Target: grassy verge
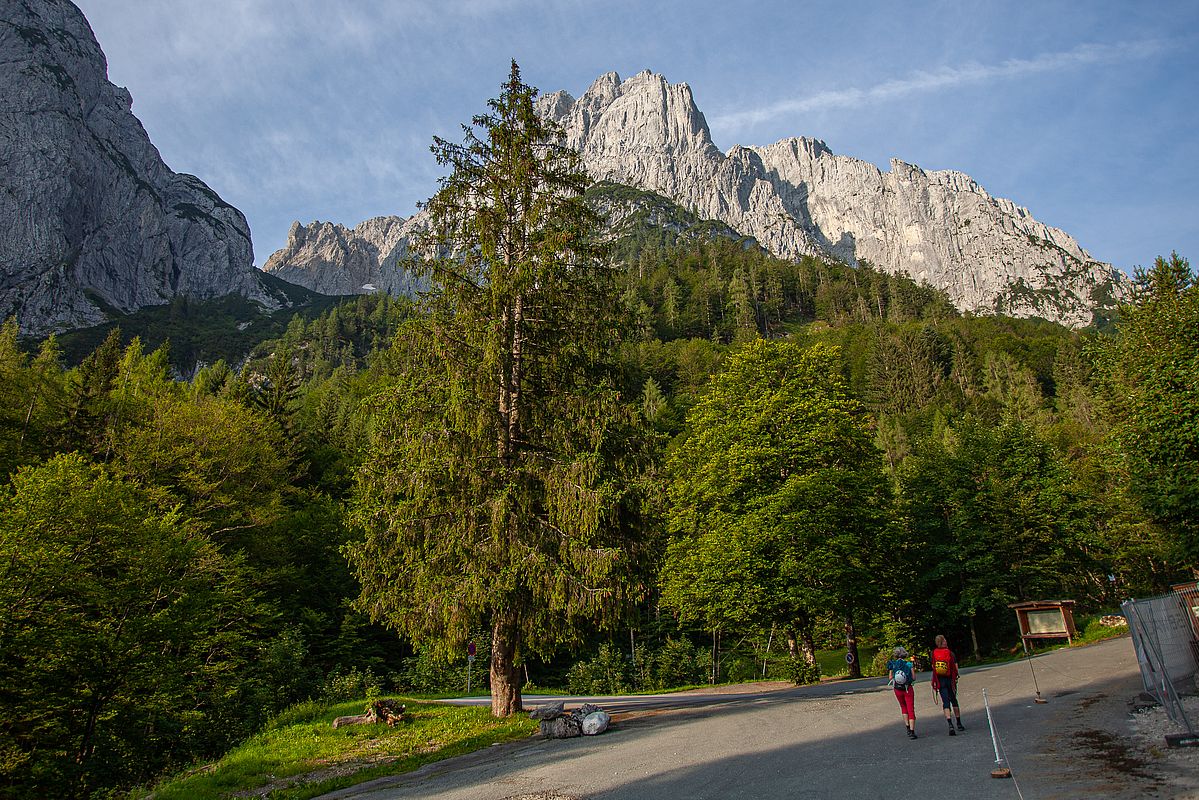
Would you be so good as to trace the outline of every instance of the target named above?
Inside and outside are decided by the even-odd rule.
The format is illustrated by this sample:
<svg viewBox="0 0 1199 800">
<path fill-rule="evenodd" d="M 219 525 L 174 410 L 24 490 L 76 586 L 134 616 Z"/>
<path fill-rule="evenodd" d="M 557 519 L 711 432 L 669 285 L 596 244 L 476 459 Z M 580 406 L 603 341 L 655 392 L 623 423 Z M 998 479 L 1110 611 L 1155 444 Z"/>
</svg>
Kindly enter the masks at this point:
<svg viewBox="0 0 1199 800">
<path fill-rule="evenodd" d="M 843 648 L 835 650 L 819 650 L 816 654 L 816 659 L 821 671 L 821 675 L 828 678 L 845 677 L 849 675 L 849 667 L 845 659 L 847 650 Z M 858 655 L 864 676 L 869 673 L 874 657 L 880 647 L 859 644 Z"/>
<path fill-rule="evenodd" d="M 405 721 L 390 729 L 382 723 L 332 729 L 334 717 L 361 713 L 365 701 L 346 702 L 331 707 L 307 703 L 285 712 L 262 731 L 216 762 L 172 778 L 150 790 L 137 791 L 131 797 L 159 800 L 219 800 L 244 792 L 281 800 L 301 800 L 383 776 L 407 772 L 434 761 L 481 749 L 495 743 L 525 737 L 536 729 L 536 723 L 522 716 L 506 719 L 492 718 L 488 709 L 412 702 L 399 698 L 408 704 Z"/>
</svg>

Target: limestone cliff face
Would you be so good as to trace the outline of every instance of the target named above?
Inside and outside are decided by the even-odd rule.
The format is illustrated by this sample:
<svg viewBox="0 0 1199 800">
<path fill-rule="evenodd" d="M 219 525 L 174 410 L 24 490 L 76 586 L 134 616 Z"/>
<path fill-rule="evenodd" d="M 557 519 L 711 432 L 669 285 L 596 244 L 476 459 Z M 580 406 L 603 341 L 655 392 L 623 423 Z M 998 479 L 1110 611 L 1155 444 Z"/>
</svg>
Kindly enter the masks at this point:
<svg viewBox="0 0 1199 800">
<path fill-rule="evenodd" d="M 725 155 L 716 146 L 686 84 L 670 85 L 662 76 L 644 72 L 623 81 L 613 72 L 600 77 L 578 100 L 561 91 L 540 98 L 540 111 L 564 126 L 569 143 L 579 150 L 592 176 L 663 194 L 700 215 L 725 222 L 782 257 L 829 255 L 852 264 L 866 261 L 886 271 L 902 273 L 946 291 L 962 311 L 1045 317 L 1074 327 L 1090 323 L 1095 307 L 1109 307 L 1127 292 L 1128 280 L 1110 265 L 1095 260 L 1067 233 L 1034 220 L 1027 210 L 1007 200 L 993 197 L 968 176 L 954 171 L 926 171 L 894 159 L 886 173 L 868 162 L 833 154 L 822 141 L 804 138 L 788 139 L 766 147 L 734 147 Z"/>
<path fill-rule="evenodd" d="M 265 271 L 285 280 L 324 294 L 345 295 L 382 291 L 395 295 L 413 295 L 424 284 L 405 268 L 403 260 L 408 256 L 413 239 L 422 226 L 422 216 L 409 219 L 393 216 L 383 216 L 369 219 L 350 229 L 338 224 L 316 221 L 306 226 L 296 222 L 291 226 L 286 247 L 272 254 L 263 267 Z"/>
<path fill-rule="evenodd" d="M 245 217 L 196 177 L 170 171 L 132 112 L 129 92 L 108 82 L 106 60 L 83 14 L 68 0 L 0 0 L 0 303 L 0 319 L 15 315 L 25 333 L 38 334 L 102 322 L 106 306 L 123 312 L 167 302 L 176 294 L 202 299 L 238 292 L 277 307 L 258 279 Z"/>
<path fill-rule="evenodd" d="M 669 85 L 663 77 L 645 71 L 621 83 L 616 72 L 599 77 L 578 101 L 561 91 L 539 98 L 539 110 L 564 126 L 568 144 L 579 151 L 592 177 L 662 194 L 703 218 L 719 220 L 756 239 L 764 246 L 784 258 L 820 254 L 822 249 L 800 222 L 789 214 L 768 181 L 764 180 L 757 156 L 747 151 L 726 157 L 713 143 L 705 119 L 696 106 L 687 84 Z"/>
</svg>

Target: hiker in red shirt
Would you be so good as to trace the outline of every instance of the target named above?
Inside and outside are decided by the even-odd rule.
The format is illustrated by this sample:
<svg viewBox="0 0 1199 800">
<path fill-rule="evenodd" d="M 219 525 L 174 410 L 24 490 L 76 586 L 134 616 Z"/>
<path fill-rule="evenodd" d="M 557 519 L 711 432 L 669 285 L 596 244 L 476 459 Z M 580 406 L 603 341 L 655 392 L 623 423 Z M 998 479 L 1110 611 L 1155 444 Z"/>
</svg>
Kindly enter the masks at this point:
<svg viewBox="0 0 1199 800">
<path fill-rule="evenodd" d="M 931 653 L 932 669 L 931 685 L 935 692 L 939 693 L 943 706 L 944 713 L 949 729 L 949 735 L 956 735 L 955 722 L 957 731 L 965 731 L 960 718 L 960 709 L 957 697 L 958 665 L 954 653 L 948 648 L 946 639 L 942 634 L 935 637 L 936 646 Z"/>
</svg>

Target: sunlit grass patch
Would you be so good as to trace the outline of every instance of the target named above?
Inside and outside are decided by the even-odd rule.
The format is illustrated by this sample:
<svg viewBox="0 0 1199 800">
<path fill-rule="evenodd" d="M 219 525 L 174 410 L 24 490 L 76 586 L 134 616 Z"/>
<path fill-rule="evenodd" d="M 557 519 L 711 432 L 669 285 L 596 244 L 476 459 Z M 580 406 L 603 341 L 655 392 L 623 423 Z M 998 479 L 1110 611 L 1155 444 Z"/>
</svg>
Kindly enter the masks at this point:
<svg viewBox="0 0 1199 800">
<path fill-rule="evenodd" d="M 301 800 L 378 777 L 410 771 L 426 763 L 484 748 L 495 743 L 528 736 L 537 724 L 522 716 L 496 720 L 487 708 L 464 707 L 415 702 L 400 698 L 408 705 L 404 721 L 391 729 L 382 723 L 332 728 L 333 718 L 361 713 L 366 701 L 354 701 L 326 707 L 308 702 L 286 711 L 263 730 L 218 761 L 165 782 L 151 790 L 155 800 L 214 800 L 236 796 L 253 796 Z M 133 796 L 146 798 L 152 793 L 143 791 Z"/>
</svg>

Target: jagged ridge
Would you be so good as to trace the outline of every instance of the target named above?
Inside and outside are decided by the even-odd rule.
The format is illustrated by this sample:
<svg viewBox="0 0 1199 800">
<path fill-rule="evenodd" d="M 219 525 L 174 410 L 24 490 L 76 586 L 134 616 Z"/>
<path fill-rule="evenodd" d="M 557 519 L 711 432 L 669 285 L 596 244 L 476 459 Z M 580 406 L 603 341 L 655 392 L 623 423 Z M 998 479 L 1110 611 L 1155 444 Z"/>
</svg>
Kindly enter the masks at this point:
<svg viewBox="0 0 1199 800">
<path fill-rule="evenodd" d="M 579 150 L 592 176 L 659 192 L 703 216 L 722 220 L 784 258 L 824 254 L 853 264 L 867 262 L 886 271 L 905 274 L 945 291 L 961 311 L 1043 317 L 1073 326 L 1090 324 L 1095 307 L 1119 300 L 1127 292 L 1127 279 L 1110 265 L 1095 260 L 1067 233 L 1043 224 L 1011 201 L 992 197 L 968 176 L 956 171 L 927 171 L 895 159 L 886 173 L 867 162 L 835 154 L 818 139 L 792 138 L 764 147 L 733 146 L 726 156 L 712 142 L 709 130 L 686 84 L 670 85 L 663 76 L 644 71 L 622 82 L 616 72 L 600 76 L 578 100 L 561 91 L 540 98 L 540 111 L 564 125 L 568 142 Z"/>
<path fill-rule="evenodd" d="M 700 219 L 719 221 L 780 257 L 796 259 L 806 255 L 834 258 L 850 264 L 868 263 L 887 272 L 905 275 L 944 291 L 961 311 L 1044 318 L 1076 327 L 1091 324 L 1095 310 L 1109 308 L 1126 295 L 1129 281 L 1117 270 L 1092 258 L 1069 234 L 1035 220 L 1027 210 L 1005 199 L 993 197 L 967 175 L 954 171 L 927 171 L 895 159 L 887 172 L 867 162 L 834 154 L 822 140 L 793 137 L 765 147 L 733 146 L 726 155 L 717 148 L 687 84 L 669 84 L 663 76 L 644 71 L 623 82 L 615 72 L 600 76 L 578 100 L 563 90 L 539 98 L 538 111 L 562 124 L 568 144 L 578 150 L 594 179 L 628 186 L 670 199 Z M 402 258 L 420 222 L 378 217 L 351 230 L 325 223 L 293 226 L 288 245 L 270 258 L 265 268 L 317 291 L 358 292 L 364 284 L 405 294 L 417 286 L 403 269 Z M 603 206 L 619 224 L 633 212 L 612 201 Z"/>
<path fill-rule="evenodd" d="M 382 216 L 369 219 L 350 229 L 335 223 L 315 221 L 306 226 L 297 221 L 291 225 L 286 246 L 272 254 L 263 267 L 265 272 L 323 294 L 346 295 L 383 291 L 398 296 L 412 296 L 424 283 L 407 269 L 404 263 L 414 239 L 425 226 L 423 213 L 408 219 L 396 216 Z"/>
</svg>

